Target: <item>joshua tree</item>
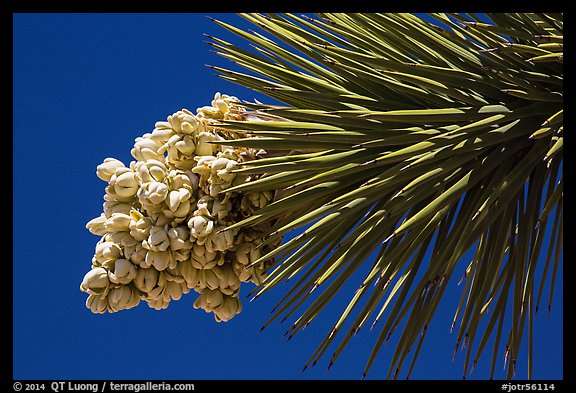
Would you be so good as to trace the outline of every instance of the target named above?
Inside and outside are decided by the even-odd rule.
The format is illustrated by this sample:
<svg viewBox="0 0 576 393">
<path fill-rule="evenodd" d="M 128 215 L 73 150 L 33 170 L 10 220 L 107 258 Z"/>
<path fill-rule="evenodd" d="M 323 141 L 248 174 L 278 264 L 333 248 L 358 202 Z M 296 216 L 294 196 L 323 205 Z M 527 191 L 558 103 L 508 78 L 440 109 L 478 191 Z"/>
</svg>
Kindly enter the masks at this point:
<svg viewBox="0 0 576 393">
<path fill-rule="evenodd" d="M 201 108 L 196 115 L 184 110 L 157 124 L 155 130 L 136 141 L 130 168 L 111 158 L 99 167 L 99 176 L 108 182 L 106 212 L 87 226 L 94 233 L 103 236 L 81 288 L 90 294 L 88 304 L 94 312 L 114 311 L 136 305 L 142 299 L 158 309 L 192 289 L 201 294 L 194 306 L 214 312 L 216 320 L 226 321 L 241 310 L 237 298 L 240 282 L 253 281 L 255 298 L 289 278 L 294 282 L 265 326 L 277 318 L 298 314 L 287 333 L 292 336 L 318 316 L 352 275 L 363 269 L 363 280 L 305 367 L 315 364 L 334 343 L 331 365 L 357 331 L 369 323 L 379 328 L 378 338 L 365 367 L 366 374 L 380 349 L 393 333 L 399 336 L 388 377 L 396 378 L 407 361 L 409 377 L 430 323 L 448 283 L 460 279 L 464 288 L 453 321 L 457 347 L 466 347 L 465 375 L 473 368 L 493 335 L 492 377 L 498 353 L 504 353 L 509 378 L 513 376 L 521 340 L 528 335 L 528 378 L 532 375 L 532 325 L 547 286 L 551 300 L 562 250 L 563 42 L 562 14 L 431 14 L 424 18 L 413 14 L 320 14 L 313 16 L 241 14 L 262 32 L 242 29 L 214 20 L 249 43 L 252 50 L 208 35 L 213 51 L 235 63 L 234 69 L 211 67 L 223 78 L 266 95 L 277 103 L 248 102 L 217 94 L 209 107 Z M 457 265 L 468 262 L 463 278 L 453 276 Z M 461 260 L 472 249 L 472 261 Z M 511 321 L 509 330 L 503 328 L 505 321 Z M 300 234 L 287 239 L 294 229 Z"/>
</svg>

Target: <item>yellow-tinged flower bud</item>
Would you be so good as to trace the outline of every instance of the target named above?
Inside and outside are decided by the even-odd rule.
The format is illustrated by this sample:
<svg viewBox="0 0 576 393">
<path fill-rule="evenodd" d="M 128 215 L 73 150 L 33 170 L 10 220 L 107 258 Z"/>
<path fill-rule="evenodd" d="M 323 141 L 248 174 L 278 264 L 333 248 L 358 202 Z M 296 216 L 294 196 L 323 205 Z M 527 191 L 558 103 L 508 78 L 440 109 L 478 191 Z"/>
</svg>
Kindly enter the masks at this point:
<svg viewBox="0 0 576 393">
<path fill-rule="evenodd" d="M 122 213 L 113 213 L 110 218 L 106 219 L 106 228 L 108 232 L 115 232 L 130 231 L 130 225 L 131 219 L 129 215 Z"/>
<path fill-rule="evenodd" d="M 103 163 L 97 166 L 97 175 L 100 179 L 108 182 L 113 174 L 114 174 L 117 168 L 121 168 L 126 166 L 122 162 L 116 159 L 112 158 L 105 158 Z"/>
<path fill-rule="evenodd" d="M 197 109 L 197 113 L 200 114 L 205 117 L 213 119 L 221 119 L 223 118 L 223 114 L 216 108 L 212 106 L 204 106 Z"/>
<path fill-rule="evenodd" d="M 227 103 L 224 100 L 220 99 L 216 99 L 218 100 L 213 100 L 212 105 L 214 107 L 218 109 L 218 111 L 222 113 L 223 114 L 225 114 L 229 112 L 229 108 Z"/>
<path fill-rule="evenodd" d="M 109 265 L 108 277 L 110 281 L 115 284 L 127 284 L 131 282 L 137 275 L 137 271 L 135 266 L 129 261 L 125 259 L 116 259 L 112 265 Z"/>
<path fill-rule="evenodd" d="M 158 282 L 159 277 L 159 273 L 156 269 L 152 268 L 147 268 L 145 269 L 138 269 L 136 277 L 134 279 L 134 286 L 139 290 L 145 293 L 150 292 L 154 288 L 155 288 Z"/>
<path fill-rule="evenodd" d="M 219 149 L 217 145 L 209 143 L 219 140 L 217 136 L 211 133 L 207 132 L 200 132 L 197 137 L 195 152 L 196 156 L 212 156 Z"/>
<path fill-rule="evenodd" d="M 86 227 L 90 232 L 91 233 L 95 235 L 101 236 L 105 235 L 107 231 L 106 228 L 106 217 L 103 212 L 100 216 L 93 219 L 89 221 L 86 225 Z"/>
<path fill-rule="evenodd" d="M 93 313 L 100 314 L 101 314 L 105 313 L 108 308 L 108 301 L 107 297 L 90 294 L 86 300 L 86 307 L 90 309 Z"/>
<path fill-rule="evenodd" d="M 130 213 L 131 220 L 129 225 L 130 231 L 130 235 L 135 239 L 139 241 L 145 240 L 149 236 L 150 230 L 152 226 L 152 219 L 149 217 L 145 217 L 139 212 L 133 211 L 137 213 Z"/>
<path fill-rule="evenodd" d="M 92 295 L 105 296 L 108 290 L 110 282 L 108 278 L 108 272 L 103 267 L 97 267 L 92 269 L 85 275 L 81 284 L 80 289 L 84 292 L 86 292 Z"/>
</svg>

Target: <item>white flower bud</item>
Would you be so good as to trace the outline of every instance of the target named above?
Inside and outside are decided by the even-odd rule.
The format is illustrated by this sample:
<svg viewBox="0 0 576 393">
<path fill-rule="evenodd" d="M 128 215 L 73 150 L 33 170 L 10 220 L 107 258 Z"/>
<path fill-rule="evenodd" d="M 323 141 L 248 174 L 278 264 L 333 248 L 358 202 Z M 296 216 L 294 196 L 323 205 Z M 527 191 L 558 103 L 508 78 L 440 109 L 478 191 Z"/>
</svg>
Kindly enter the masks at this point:
<svg viewBox="0 0 576 393">
<path fill-rule="evenodd" d="M 108 276 L 106 269 L 99 267 L 95 267 L 88 272 L 84 277 L 80 287 L 81 290 L 90 294 L 93 295 L 105 296 L 107 293 L 109 285 L 109 281 Z"/>
<path fill-rule="evenodd" d="M 100 179 L 105 181 L 109 181 L 111 177 L 115 172 L 117 168 L 125 167 L 125 165 L 120 161 L 116 159 L 112 158 L 105 158 L 103 163 L 97 166 L 97 175 Z"/>
<path fill-rule="evenodd" d="M 90 232 L 91 233 L 95 235 L 102 236 L 106 234 L 106 217 L 103 212 L 100 216 L 93 219 L 89 221 L 86 225 L 86 227 Z"/>
<path fill-rule="evenodd" d="M 125 259 L 116 259 L 108 272 L 108 277 L 110 281 L 115 284 L 127 284 L 131 282 L 137 275 L 137 271 L 134 265 L 129 261 Z"/>
</svg>

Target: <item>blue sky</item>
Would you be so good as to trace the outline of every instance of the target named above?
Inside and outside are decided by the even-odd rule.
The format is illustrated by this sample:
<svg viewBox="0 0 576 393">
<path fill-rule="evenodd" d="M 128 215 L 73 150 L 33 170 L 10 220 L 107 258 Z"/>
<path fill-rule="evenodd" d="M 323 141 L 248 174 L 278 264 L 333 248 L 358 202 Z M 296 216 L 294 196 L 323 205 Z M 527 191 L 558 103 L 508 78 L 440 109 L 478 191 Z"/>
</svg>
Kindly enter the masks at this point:
<svg viewBox="0 0 576 393">
<path fill-rule="evenodd" d="M 227 323 L 216 323 L 212 315 L 193 308 L 194 292 L 171 304 L 167 310 L 155 311 L 142 303 L 136 308 L 113 314 L 94 315 L 84 305 L 86 296 L 78 287 L 90 264 L 97 238 L 85 229 L 86 222 L 101 214 L 105 183 L 96 177 L 96 166 L 109 156 L 129 163 L 134 138 L 152 130 L 155 122 L 182 108 L 193 110 L 209 103 L 217 90 L 243 99 L 270 102 L 263 96 L 218 78 L 205 64 L 226 66 L 230 63 L 210 52 L 203 33 L 231 40 L 235 39 L 204 16 L 209 15 L 239 26 L 248 26 L 241 18 L 230 14 L 39 14 L 14 14 L 13 145 L 13 379 L 209 379 L 359 379 L 378 332 L 361 331 L 328 372 L 329 353 L 315 368 L 301 371 L 345 303 L 334 303 L 324 315 L 288 342 L 283 335 L 289 325 L 276 322 L 257 333 L 288 286 L 282 286 L 251 303 L 245 301 L 242 313 Z M 465 352 L 450 361 L 456 337 L 448 331 L 462 288 L 453 280 L 429 331 L 412 379 L 460 379 Z M 563 377 L 562 273 L 560 269 L 551 316 L 540 313 L 535 322 L 535 379 L 557 379 Z M 388 345 L 383 350 L 366 379 L 385 379 L 394 346 Z M 485 352 L 471 379 L 487 377 L 490 359 Z M 526 347 L 522 348 L 518 365 L 518 379 L 526 376 Z M 500 368 L 497 379 L 506 376 Z"/>
</svg>

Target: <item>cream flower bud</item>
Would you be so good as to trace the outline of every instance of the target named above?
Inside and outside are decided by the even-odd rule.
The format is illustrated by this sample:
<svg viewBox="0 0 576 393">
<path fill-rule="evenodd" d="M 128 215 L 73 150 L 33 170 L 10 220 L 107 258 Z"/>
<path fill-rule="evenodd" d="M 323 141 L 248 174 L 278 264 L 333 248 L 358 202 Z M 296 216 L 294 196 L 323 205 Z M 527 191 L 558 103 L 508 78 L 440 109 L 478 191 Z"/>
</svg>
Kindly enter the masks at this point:
<svg viewBox="0 0 576 393">
<path fill-rule="evenodd" d="M 201 286 L 211 289 L 215 289 L 219 288 L 220 279 L 222 274 L 220 268 L 217 266 L 211 269 L 205 269 L 201 271 L 201 275 L 203 275 L 204 280 Z"/>
<path fill-rule="evenodd" d="M 154 309 L 157 310 L 161 310 L 166 309 L 169 305 L 169 301 L 166 301 L 162 298 L 159 298 L 155 299 L 147 299 L 146 301 L 149 307 Z"/>
<path fill-rule="evenodd" d="M 234 236 L 232 230 L 225 230 L 221 232 L 219 231 L 223 228 L 219 228 L 210 234 L 205 244 L 207 250 L 212 251 L 220 251 L 224 252 L 231 248 L 234 244 Z"/>
<path fill-rule="evenodd" d="M 174 148 L 175 148 L 182 154 L 188 156 L 190 156 L 194 154 L 196 146 L 195 144 L 194 137 L 190 135 L 186 135 L 178 141 L 173 144 Z M 189 123 L 185 123 L 183 124 L 187 124 Z"/>
<path fill-rule="evenodd" d="M 245 266 L 249 264 L 250 262 L 249 256 L 251 248 L 253 248 L 247 243 L 243 243 L 238 246 L 238 247 L 235 252 L 235 256 L 237 261 L 243 265 Z"/>
<path fill-rule="evenodd" d="M 102 242 L 98 244 L 97 243 L 95 253 L 95 257 L 97 261 L 102 263 L 108 260 L 118 259 L 122 254 L 121 248 L 116 244 L 112 242 Z"/>
<path fill-rule="evenodd" d="M 130 235 L 129 232 L 123 231 L 125 232 L 112 232 L 105 235 L 105 240 L 118 244 L 123 250 L 126 247 L 131 247 L 136 246 L 139 242 Z"/>
<path fill-rule="evenodd" d="M 199 181 L 199 176 L 191 171 L 171 170 L 168 174 L 171 189 L 175 190 L 184 188 L 188 190 L 192 193 L 198 189 Z"/>
<path fill-rule="evenodd" d="M 82 282 L 80 288 L 83 292 L 86 292 L 92 295 L 99 295 L 105 296 L 108 290 L 109 284 L 108 273 L 105 268 L 99 267 L 95 267 L 88 272 L 84 277 Z"/>
<path fill-rule="evenodd" d="M 132 204 L 128 203 L 116 201 L 106 201 L 103 205 L 104 213 L 106 218 L 110 218 L 113 213 L 123 213 L 129 215 L 132 209 Z"/>
<path fill-rule="evenodd" d="M 201 294 L 195 301 L 193 305 L 194 309 L 202 309 L 207 312 L 211 312 L 222 304 L 224 297 L 221 291 L 215 290 L 205 289 Z"/>
<path fill-rule="evenodd" d="M 193 237 L 198 238 L 206 237 L 208 235 L 213 231 L 214 227 L 214 222 L 211 220 L 203 216 L 193 216 L 188 222 L 188 227 L 190 228 L 190 232 Z"/>
<path fill-rule="evenodd" d="M 251 269 L 249 269 L 244 265 L 238 261 L 234 261 L 233 266 L 235 273 L 240 281 L 243 282 L 250 282 L 252 279 L 252 274 Z"/>
<path fill-rule="evenodd" d="M 222 304 L 214 310 L 214 314 L 216 322 L 226 322 L 233 318 L 233 317 L 241 312 L 242 306 L 240 302 L 237 297 L 228 296 L 224 296 Z"/>
<path fill-rule="evenodd" d="M 189 292 L 189 290 L 186 285 L 186 283 L 180 283 L 172 281 L 169 281 L 166 286 L 165 291 L 165 296 L 166 296 L 173 300 L 180 300 L 181 296 Z"/>
<path fill-rule="evenodd" d="M 130 225 L 131 219 L 129 215 L 122 213 L 113 213 L 110 218 L 106 219 L 106 228 L 108 232 L 113 232 L 130 231 Z"/>
<path fill-rule="evenodd" d="M 115 284 L 127 284 L 131 282 L 137 275 L 137 271 L 134 265 L 129 261 L 125 259 L 118 259 L 110 266 L 110 270 L 108 272 L 108 277 L 110 281 Z"/>
<path fill-rule="evenodd" d="M 143 267 L 147 267 L 154 266 L 159 272 L 169 267 L 175 267 L 176 263 L 175 259 L 174 259 L 169 251 L 153 251 L 149 250 L 146 255 L 145 259 L 145 263 Z"/>
<path fill-rule="evenodd" d="M 165 228 L 157 226 L 151 226 L 149 237 L 143 241 L 142 245 L 146 248 L 153 251 L 165 251 L 169 248 L 170 244 L 170 240 L 167 233 Z"/>
<path fill-rule="evenodd" d="M 158 145 L 162 145 L 168 141 L 170 137 L 175 133 L 170 127 L 169 122 L 157 122 L 154 130 L 150 134 L 148 138 L 154 141 Z M 168 127 L 162 127 L 162 123 L 168 124 Z"/>
<path fill-rule="evenodd" d="M 147 183 L 142 187 L 138 190 L 138 197 L 140 201 L 143 205 L 157 205 L 163 202 L 167 196 L 169 191 L 168 186 L 162 183 L 156 181 L 152 181 Z"/>
<path fill-rule="evenodd" d="M 105 181 L 109 181 L 111 177 L 115 172 L 117 168 L 125 167 L 125 165 L 120 161 L 116 159 L 112 158 L 105 158 L 103 163 L 97 166 L 97 175 L 100 179 Z"/>
<path fill-rule="evenodd" d="M 86 227 L 90 232 L 91 233 L 95 235 L 102 236 L 107 233 L 106 228 L 106 217 L 103 212 L 100 216 L 93 219 L 89 221 L 86 225 Z"/>
<path fill-rule="evenodd" d="M 185 280 L 188 288 L 194 288 L 199 287 L 200 277 L 200 269 L 195 268 L 190 261 L 185 261 L 178 264 L 179 269 L 180 273 Z"/>
<path fill-rule="evenodd" d="M 108 301 L 107 297 L 90 294 L 87 299 L 86 302 L 86 307 L 90 309 L 92 312 L 97 314 L 101 314 L 105 313 L 108 308 Z"/>
<path fill-rule="evenodd" d="M 130 169 L 117 175 L 114 184 L 114 190 L 116 194 L 124 198 L 133 197 L 136 193 L 138 191 L 139 185 L 134 173 Z"/>
<path fill-rule="evenodd" d="M 135 246 L 135 250 L 129 255 L 129 260 L 136 266 L 144 267 L 148 267 L 151 266 L 147 264 L 146 259 L 146 258 L 148 251 L 147 249 L 143 247 L 141 243 Z"/>
<path fill-rule="evenodd" d="M 189 249 L 192 247 L 191 242 L 187 239 L 189 239 L 189 229 L 180 226 L 175 228 L 170 228 L 167 232 L 170 244 L 170 249 L 174 251 L 185 249 Z"/>
<path fill-rule="evenodd" d="M 218 140 L 217 136 L 211 133 L 207 132 L 202 132 L 198 134 L 196 143 L 195 154 L 198 156 L 210 156 L 214 154 L 218 150 L 218 146 L 209 142 L 212 142 Z"/>
<path fill-rule="evenodd" d="M 149 139 L 146 134 L 142 137 L 135 138 L 135 143 L 133 149 L 131 150 L 131 154 L 136 160 L 145 162 L 149 159 L 162 160 L 164 155 L 157 153 L 160 146 L 158 143 L 151 139 Z"/>
<path fill-rule="evenodd" d="M 164 163 L 158 160 L 154 159 L 150 159 L 144 162 L 140 161 L 135 164 L 135 168 L 138 177 L 142 183 L 146 183 L 154 181 L 163 182 L 163 181 L 167 175 L 168 169 Z"/>
<path fill-rule="evenodd" d="M 137 275 L 134 279 L 134 286 L 139 290 L 145 293 L 149 292 L 158 284 L 159 273 L 156 269 L 152 268 L 145 269 L 138 269 Z"/>
<path fill-rule="evenodd" d="M 237 293 L 240 287 L 240 281 L 233 268 L 230 264 L 225 264 L 220 267 L 221 273 L 220 279 L 219 286 L 221 292 L 227 295 L 232 295 Z"/>
<path fill-rule="evenodd" d="M 111 289 L 108 295 L 109 309 L 110 312 L 114 312 L 135 307 L 139 304 L 140 298 L 137 292 L 133 290 L 131 286 L 127 285 L 124 285 L 119 287 Z"/>
<path fill-rule="evenodd" d="M 223 118 L 223 114 L 216 108 L 212 106 L 204 106 L 197 109 L 197 112 L 208 118 L 216 119 L 220 119 Z"/>
<path fill-rule="evenodd" d="M 199 269 L 211 269 L 217 265 L 221 265 L 225 262 L 223 255 L 216 252 L 210 250 L 206 247 L 205 247 L 196 243 L 193 246 L 193 251 L 191 254 L 191 262 L 193 266 Z"/>
<path fill-rule="evenodd" d="M 169 208 L 173 213 L 179 208 L 181 204 L 189 199 L 192 195 L 188 189 L 183 188 L 176 190 L 170 191 L 168 195 L 167 202 Z"/>
<path fill-rule="evenodd" d="M 213 204 L 212 209 L 210 213 L 212 217 L 218 220 L 222 220 L 227 217 L 229 213 L 232 209 L 232 204 L 228 198 L 227 198 L 222 201 L 216 199 Z"/>
</svg>

